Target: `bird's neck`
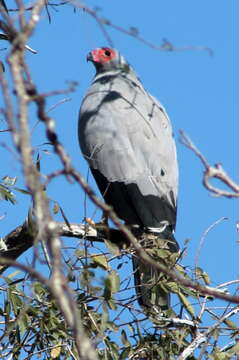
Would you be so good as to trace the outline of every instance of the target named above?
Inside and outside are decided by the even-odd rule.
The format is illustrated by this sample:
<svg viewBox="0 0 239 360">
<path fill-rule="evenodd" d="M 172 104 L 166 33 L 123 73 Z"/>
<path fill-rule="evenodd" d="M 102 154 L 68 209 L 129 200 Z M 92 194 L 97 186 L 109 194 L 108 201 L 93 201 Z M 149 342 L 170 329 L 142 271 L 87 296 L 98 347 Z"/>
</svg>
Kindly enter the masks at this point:
<svg viewBox="0 0 239 360">
<path fill-rule="evenodd" d="M 136 74 L 130 66 L 129 66 L 125 69 L 126 68 L 115 69 L 104 71 L 96 73 L 96 75 L 93 81 L 93 83 L 99 82 L 104 83 L 105 83 L 109 82 L 115 78 L 121 78 L 127 81 L 136 83 L 139 87 L 143 87 L 142 86 L 140 79 L 139 79 Z"/>
</svg>

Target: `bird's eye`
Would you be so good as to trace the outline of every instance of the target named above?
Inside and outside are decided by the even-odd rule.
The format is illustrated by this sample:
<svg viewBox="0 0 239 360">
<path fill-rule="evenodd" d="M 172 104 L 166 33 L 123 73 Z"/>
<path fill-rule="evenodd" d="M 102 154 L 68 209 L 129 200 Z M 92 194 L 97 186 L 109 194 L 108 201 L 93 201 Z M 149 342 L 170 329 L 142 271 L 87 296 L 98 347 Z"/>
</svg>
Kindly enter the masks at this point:
<svg viewBox="0 0 239 360">
<path fill-rule="evenodd" d="M 111 52 L 109 50 L 105 50 L 104 54 L 108 57 L 111 56 Z"/>
</svg>

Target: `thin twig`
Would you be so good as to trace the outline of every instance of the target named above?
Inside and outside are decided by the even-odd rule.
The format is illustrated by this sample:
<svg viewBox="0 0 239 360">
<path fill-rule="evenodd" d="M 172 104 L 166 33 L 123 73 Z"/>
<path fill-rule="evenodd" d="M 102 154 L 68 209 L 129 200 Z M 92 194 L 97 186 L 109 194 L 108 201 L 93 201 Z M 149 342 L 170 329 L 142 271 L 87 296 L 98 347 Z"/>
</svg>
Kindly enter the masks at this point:
<svg viewBox="0 0 239 360">
<path fill-rule="evenodd" d="M 111 20 L 102 17 L 98 15 L 97 11 L 76 0 L 71 0 L 70 2 L 74 7 L 82 9 L 84 11 L 94 18 L 107 41 L 110 47 L 114 47 L 113 42 L 111 38 L 105 28 L 107 26 L 112 28 L 120 32 L 132 37 L 141 42 L 145 45 L 155 50 L 171 52 L 191 51 L 194 50 L 203 51 L 207 51 L 210 56 L 214 55 L 212 49 L 206 46 L 192 46 L 194 45 L 189 46 L 177 47 L 175 46 L 169 41 L 164 38 L 162 40 L 162 45 L 156 45 L 139 35 L 138 29 L 131 26 L 129 30 L 122 27 L 118 25 L 112 23 Z"/>
<path fill-rule="evenodd" d="M 239 197 L 239 185 L 234 182 L 229 176 L 223 168 L 221 164 L 216 164 L 213 166 L 210 165 L 206 159 L 193 143 L 183 130 L 180 130 L 180 139 L 181 143 L 194 152 L 194 153 L 200 160 L 205 168 L 203 176 L 203 185 L 212 193 L 218 196 L 223 196 L 229 198 L 235 198 Z M 227 191 L 213 186 L 210 182 L 212 178 L 218 179 L 228 187 L 232 191 Z"/>
<path fill-rule="evenodd" d="M 197 268 L 199 264 L 199 260 L 201 251 L 205 240 L 208 234 L 212 229 L 218 225 L 223 221 L 229 219 L 226 217 L 221 217 L 213 223 L 205 230 L 200 239 L 199 245 L 198 248 L 196 252 L 195 261 L 195 268 Z"/>
</svg>

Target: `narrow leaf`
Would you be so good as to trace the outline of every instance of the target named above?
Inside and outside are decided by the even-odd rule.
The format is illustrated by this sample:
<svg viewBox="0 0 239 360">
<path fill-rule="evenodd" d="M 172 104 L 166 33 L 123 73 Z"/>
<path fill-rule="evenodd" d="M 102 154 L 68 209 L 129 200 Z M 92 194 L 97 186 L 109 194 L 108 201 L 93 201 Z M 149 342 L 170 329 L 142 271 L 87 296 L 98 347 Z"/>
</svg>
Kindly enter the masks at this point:
<svg viewBox="0 0 239 360">
<path fill-rule="evenodd" d="M 53 213 L 56 214 L 59 212 L 59 204 L 55 202 L 53 208 Z"/>
<path fill-rule="evenodd" d="M 120 250 L 118 246 L 114 243 L 108 240 L 104 240 L 104 242 L 107 247 L 111 253 L 117 256 L 121 255 L 120 254 Z"/>
<path fill-rule="evenodd" d="M 181 301 L 188 312 L 193 318 L 195 316 L 193 307 L 192 306 L 185 296 L 180 292 L 179 291 L 178 295 Z"/>
<path fill-rule="evenodd" d="M 111 270 L 109 277 L 111 284 L 111 289 L 113 293 L 117 292 L 119 291 L 120 283 L 120 279 L 118 274 L 114 269 L 112 272 Z"/>
<path fill-rule="evenodd" d="M 224 323 L 233 330 L 238 330 L 238 326 L 232 321 L 227 319 L 223 321 L 225 322 Z"/>
<path fill-rule="evenodd" d="M 52 359 L 54 359 L 58 357 L 60 355 L 61 351 L 61 345 L 58 346 L 51 350 L 51 355 Z"/>
<path fill-rule="evenodd" d="M 12 186 L 16 184 L 17 178 L 17 177 L 4 176 L 2 179 L 4 184 L 7 186 Z"/>
<path fill-rule="evenodd" d="M 108 312 L 105 310 L 104 309 L 101 317 L 100 330 L 102 334 L 103 334 L 107 327 L 108 319 Z"/>
<path fill-rule="evenodd" d="M 126 347 L 130 347 L 131 345 L 129 341 L 128 340 L 127 335 L 124 329 L 123 331 L 122 329 L 121 334 L 121 338 L 122 344 Z"/>
<path fill-rule="evenodd" d="M 107 257 L 103 255 L 99 255 L 95 254 L 97 255 L 93 255 L 91 259 L 93 263 L 99 266 L 105 270 L 108 270 L 108 264 Z"/>
</svg>

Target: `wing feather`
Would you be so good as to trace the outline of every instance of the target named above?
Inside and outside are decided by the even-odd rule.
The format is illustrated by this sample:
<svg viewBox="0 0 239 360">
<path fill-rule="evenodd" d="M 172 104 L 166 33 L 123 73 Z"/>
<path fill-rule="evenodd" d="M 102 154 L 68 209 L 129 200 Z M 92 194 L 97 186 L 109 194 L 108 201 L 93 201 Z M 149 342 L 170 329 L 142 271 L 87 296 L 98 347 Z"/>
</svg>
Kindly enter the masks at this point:
<svg viewBox="0 0 239 360">
<path fill-rule="evenodd" d="M 82 104 L 80 114 L 79 136 L 82 152 L 92 168 L 103 175 L 106 183 L 122 184 L 127 189 L 128 199 L 123 206 L 130 206 L 134 205 L 134 209 L 144 226 L 157 226 L 161 220 L 167 220 L 174 226 L 176 219 L 176 205 L 178 174 L 176 152 L 170 121 L 165 111 L 160 103 L 145 91 L 140 81 L 131 74 L 118 74 L 107 78 L 107 83 L 102 75 L 98 75 L 85 97 Z M 108 191 L 108 202 L 115 206 L 121 194 L 116 194 L 116 185 L 113 191 Z M 120 214 L 121 218 L 128 222 L 135 220 L 130 216 Z"/>
</svg>

